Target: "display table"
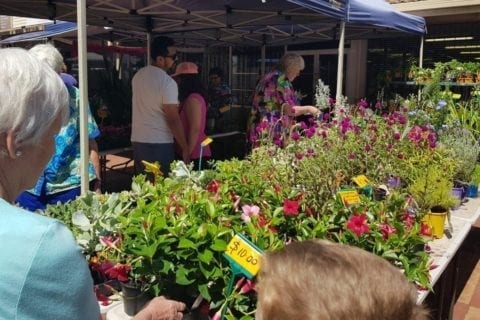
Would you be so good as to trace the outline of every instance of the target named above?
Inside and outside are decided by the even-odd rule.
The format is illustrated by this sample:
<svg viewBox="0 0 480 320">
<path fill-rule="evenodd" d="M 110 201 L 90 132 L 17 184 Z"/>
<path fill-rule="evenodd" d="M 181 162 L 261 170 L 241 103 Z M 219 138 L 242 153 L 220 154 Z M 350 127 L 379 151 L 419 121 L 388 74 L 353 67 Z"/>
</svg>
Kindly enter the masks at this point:
<svg viewBox="0 0 480 320">
<path fill-rule="evenodd" d="M 106 182 L 107 176 L 107 170 L 115 170 L 122 173 L 127 173 L 126 169 L 130 164 L 133 160 L 133 151 L 132 147 L 125 147 L 121 148 L 103 150 L 98 152 L 99 156 L 100 170 L 100 174 L 102 182 L 102 192 L 104 192 L 103 187 L 108 184 Z M 119 159 L 109 166 L 107 164 L 108 160 L 109 162 L 108 156 L 111 160 L 113 156 Z"/>
<path fill-rule="evenodd" d="M 437 239 L 429 242 L 432 251 L 431 256 L 433 265 L 438 266 L 430 271 L 432 288 L 435 285 L 455 255 L 468 234 L 472 226 L 479 217 L 480 215 L 480 198 L 468 198 L 468 202 L 464 203 L 456 210 L 451 210 L 451 226 L 454 230 L 450 230 L 449 224 L 446 224 L 446 230 L 445 234 L 441 239 Z M 417 302 L 422 303 L 430 292 L 425 290 L 419 292 Z"/>
<path fill-rule="evenodd" d="M 430 271 L 431 277 L 431 283 L 432 287 L 441 279 L 442 275 L 453 259 L 469 232 L 472 226 L 480 216 L 480 198 L 469 198 L 468 201 L 461 206 L 456 210 L 451 210 L 451 227 L 447 223 L 445 234 L 441 239 L 436 239 L 429 242 L 432 251 L 431 253 L 432 265 L 437 266 Z M 118 303 L 109 309 L 106 315 L 106 320 L 128 320 L 132 318 L 126 315 L 123 311 L 123 303 Z M 417 297 L 417 303 L 422 304 L 430 292 L 426 290 L 419 290 Z M 449 301 L 453 305 L 454 301 Z"/>
</svg>

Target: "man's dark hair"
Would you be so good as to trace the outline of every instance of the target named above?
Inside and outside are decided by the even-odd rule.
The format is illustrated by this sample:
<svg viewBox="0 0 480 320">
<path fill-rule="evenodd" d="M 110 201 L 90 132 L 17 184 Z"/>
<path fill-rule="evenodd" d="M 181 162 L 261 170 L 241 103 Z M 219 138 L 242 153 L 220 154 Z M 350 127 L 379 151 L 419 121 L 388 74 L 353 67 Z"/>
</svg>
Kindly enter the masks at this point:
<svg viewBox="0 0 480 320">
<path fill-rule="evenodd" d="M 169 37 L 164 36 L 161 36 L 157 37 L 152 41 L 151 46 L 150 55 L 153 61 L 155 61 L 158 56 L 166 56 L 169 54 L 168 49 L 168 47 L 171 47 L 175 45 L 175 43 L 173 39 Z"/>
<path fill-rule="evenodd" d="M 214 67 L 209 70 L 209 76 L 213 75 L 217 75 L 219 77 L 223 79 L 224 74 L 222 69 L 219 67 Z"/>
</svg>

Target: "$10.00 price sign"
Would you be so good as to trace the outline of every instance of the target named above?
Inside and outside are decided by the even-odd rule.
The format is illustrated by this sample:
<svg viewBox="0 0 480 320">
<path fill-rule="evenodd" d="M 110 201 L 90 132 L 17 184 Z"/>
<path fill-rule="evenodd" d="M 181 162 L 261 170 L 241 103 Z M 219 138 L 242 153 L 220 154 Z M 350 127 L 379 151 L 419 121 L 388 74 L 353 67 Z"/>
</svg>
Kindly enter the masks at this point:
<svg viewBox="0 0 480 320">
<path fill-rule="evenodd" d="M 233 268 L 239 269 L 245 276 L 251 279 L 258 273 L 260 266 L 260 259 L 263 253 L 262 251 L 241 234 L 236 234 L 229 243 L 225 252 L 224 255 L 227 259 L 231 263 Z"/>
</svg>

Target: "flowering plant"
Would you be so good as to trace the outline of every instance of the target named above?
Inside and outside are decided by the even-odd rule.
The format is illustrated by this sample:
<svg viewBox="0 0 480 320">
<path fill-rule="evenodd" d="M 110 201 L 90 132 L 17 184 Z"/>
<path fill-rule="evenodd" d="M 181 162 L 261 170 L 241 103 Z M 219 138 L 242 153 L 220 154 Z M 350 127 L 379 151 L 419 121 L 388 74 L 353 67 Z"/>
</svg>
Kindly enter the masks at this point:
<svg viewBox="0 0 480 320">
<path fill-rule="evenodd" d="M 333 121 L 315 121 L 294 124 L 283 118 L 260 123 L 255 131 L 256 147 L 247 159 L 217 162 L 212 170 L 195 172 L 181 162 L 176 163 L 170 177 L 157 176 L 153 185 L 139 176 L 134 179 L 131 191 L 114 195 L 88 196 L 58 207 L 51 207 L 49 213 L 66 221 L 81 242 L 86 231 L 89 236 L 85 247 L 98 265 L 110 268 L 99 268 L 105 276 L 139 284 L 146 291 L 185 301 L 188 306 L 202 298 L 199 309 L 216 319 L 224 312 L 227 319 L 253 319 L 255 296 L 252 292 L 253 283 L 240 279 L 232 292 L 227 291 L 229 278 L 233 276 L 228 262 L 222 255 L 234 234 L 241 233 L 262 250 L 276 250 L 293 241 L 321 238 L 357 246 L 381 256 L 402 269 L 408 279 L 422 287 L 429 287 L 429 258 L 423 247 L 430 236 L 408 192 L 421 170 L 441 162 L 431 155 L 445 155 L 437 144 L 435 132 L 428 126 L 413 126 L 407 121 L 408 108 L 379 117 L 366 109 L 365 102 L 351 108 L 338 107 L 338 116 Z M 372 198 L 371 189 L 384 183 L 392 176 L 399 176 L 406 185 L 390 192 L 390 196 L 380 201 Z M 354 189 L 360 193 L 359 201 L 348 203 L 338 193 L 344 189 Z M 92 229 L 83 230 L 73 217 L 84 215 Z M 356 185 L 353 178 L 363 174 L 370 180 L 367 186 Z M 61 212 L 70 212 L 62 217 Z"/>
</svg>

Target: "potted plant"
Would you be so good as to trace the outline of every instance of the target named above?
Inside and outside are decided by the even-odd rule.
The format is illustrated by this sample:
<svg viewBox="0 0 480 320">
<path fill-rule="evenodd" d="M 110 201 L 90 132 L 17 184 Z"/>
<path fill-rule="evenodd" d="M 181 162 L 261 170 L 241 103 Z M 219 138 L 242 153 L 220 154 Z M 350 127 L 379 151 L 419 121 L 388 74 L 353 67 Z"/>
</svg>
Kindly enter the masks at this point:
<svg viewBox="0 0 480 320">
<path fill-rule="evenodd" d="M 428 224 L 431 229 L 432 235 L 437 238 L 441 238 L 444 233 L 444 227 L 445 221 L 450 209 L 454 207 L 458 202 L 452 195 L 453 181 L 452 179 L 453 175 L 452 164 L 446 159 L 441 159 L 433 157 L 427 165 L 417 167 L 413 181 L 408 185 L 408 191 L 414 198 L 418 204 L 420 213 L 424 216 L 424 221 Z"/>
<path fill-rule="evenodd" d="M 444 129 L 440 135 L 439 140 L 450 154 L 449 157 L 455 160 L 454 176 L 455 188 L 459 188 L 458 192 L 461 191 L 460 198 L 461 200 L 465 196 L 466 190 L 470 181 L 470 178 L 475 168 L 476 162 L 480 153 L 480 146 L 473 134 L 468 129 L 458 126 L 451 126 L 450 128 Z"/>
<path fill-rule="evenodd" d="M 470 197 L 477 197 L 478 195 L 478 186 L 480 183 L 480 165 L 477 163 L 472 173 L 470 178 L 470 182 L 467 191 L 467 196 Z"/>
</svg>

